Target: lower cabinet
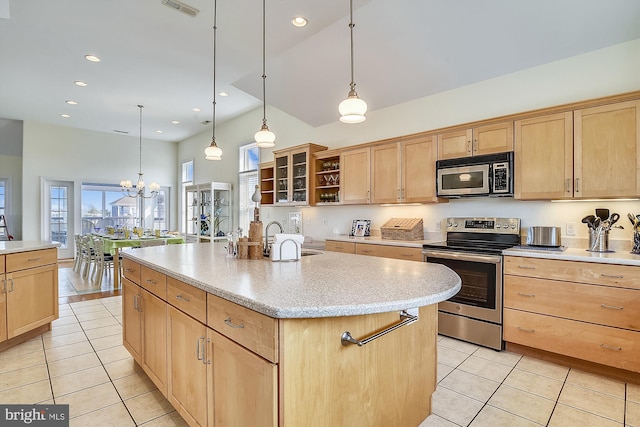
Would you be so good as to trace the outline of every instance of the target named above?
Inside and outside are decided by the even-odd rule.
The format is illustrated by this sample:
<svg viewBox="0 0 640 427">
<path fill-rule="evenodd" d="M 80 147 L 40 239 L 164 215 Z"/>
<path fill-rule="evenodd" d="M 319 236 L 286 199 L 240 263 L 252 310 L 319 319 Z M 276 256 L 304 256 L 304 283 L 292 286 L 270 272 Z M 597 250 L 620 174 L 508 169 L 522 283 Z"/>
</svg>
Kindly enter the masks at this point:
<svg viewBox="0 0 640 427">
<path fill-rule="evenodd" d="M 7 311 L 6 296 L 6 280 L 4 274 L 0 274 L 0 282 L 2 286 L 2 290 L 0 292 L 0 343 L 7 340 L 7 334 L 6 315 Z"/>
<path fill-rule="evenodd" d="M 167 327 L 168 337 L 167 346 L 168 368 L 168 399 L 190 426 L 207 426 L 208 412 L 208 402 L 212 401 L 214 395 L 208 392 L 207 380 L 208 376 L 207 372 L 212 369 L 212 361 L 211 352 L 207 352 L 207 329 L 204 325 L 169 305 L 167 311 Z"/>
<path fill-rule="evenodd" d="M 213 404 L 210 408 L 210 416 L 215 421 L 208 424 L 211 426 L 235 426 L 274 427 L 278 425 L 278 387 L 278 366 L 260 357 L 211 329 L 208 329 L 208 335 L 213 355 L 209 378 L 209 395 L 214 396 Z"/>
<path fill-rule="evenodd" d="M 640 292 L 640 271 L 639 267 L 582 262 L 566 261 L 506 256 L 504 266 L 504 341 L 634 372 L 640 372 Z"/>
<path fill-rule="evenodd" d="M 125 277 L 122 278 L 123 336 L 123 345 L 131 354 L 138 364 L 142 364 L 142 320 L 140 306 L 140 287 Z"/>
<path fill-rule="evenodd" d="M 327 240 L 325 243 L 325 250 L 346 253 L 353 253 L 357 254 L 407 260 L 422 261 L 422 248 L 401 246 L 396 246 L 381 244 L 377 244 L 354 242 L 347 242 Z"/>
</svg>

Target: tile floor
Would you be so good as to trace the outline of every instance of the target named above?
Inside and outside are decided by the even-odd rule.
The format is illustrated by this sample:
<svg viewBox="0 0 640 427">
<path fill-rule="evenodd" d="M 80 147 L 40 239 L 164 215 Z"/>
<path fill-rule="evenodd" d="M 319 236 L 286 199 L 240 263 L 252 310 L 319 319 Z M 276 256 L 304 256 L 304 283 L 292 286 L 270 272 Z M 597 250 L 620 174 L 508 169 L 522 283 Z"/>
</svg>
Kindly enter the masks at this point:
<svg viewBox="0 0 640 427">
<path fill-rule="evenodd" d="M 136 364 L 122 345 L 121 318 L 121 297 L 118 296 L 60 305 L 60 319 L 54 322 L 52 331 L 0 353 L 0 403 L 70 403 L 70 427 L 133 426 L 186 426 L 184 422 Z M 640 386 L 607 379 L 576 370 L 507 352 L 498 352 L 445 337 L 438 337 L 438 386 L 433 398 L 433 413 L 419 427 L 454 427 L 458 426 L 489 427 L 509 426 L 598 427 L 618 426 L 640 427 Z"/>
<path fill-rule="evenodd" d="M 433 397 L 433 413 L 419 427 L 453 427 L 460 426 L 483 427 L 532 427 L 539 426 L 562 427 L 607 427 L 611 426 L 640 427 L 640 386 L 613 380 L 573 369 L 508 352 L 499 352 L 445 337 L 438 337 L 438 385 Z"/>
</svg>

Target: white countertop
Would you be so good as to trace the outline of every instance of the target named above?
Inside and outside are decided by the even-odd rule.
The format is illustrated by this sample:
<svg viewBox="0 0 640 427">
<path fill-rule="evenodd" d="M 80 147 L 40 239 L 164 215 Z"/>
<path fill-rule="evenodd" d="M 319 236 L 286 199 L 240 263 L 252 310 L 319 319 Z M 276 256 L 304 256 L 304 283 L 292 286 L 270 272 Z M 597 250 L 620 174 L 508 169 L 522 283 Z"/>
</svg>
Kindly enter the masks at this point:
<svg viewBox="0 0 640 427">
<path fill-rule="evenodd" d="M 60 243 L 56 242 L 46 241 L 0 241 L 0 255 L 44 249 L 55 248 L 59 247 Z"/>
<path fill-rule="evenodd" d="M 213 294 L 274 318 L 310 318 L 357 315 L 393 311 L 429 305 L 448 299 L 459 291 L 461 284 L 460 278 L 451 270 L 441 265 L 402 260 L 329 252 L 304 257 L 294 262 L 273 262 L 268 259 L 258 260 L 243 260 L 227 257 L 222 245 L 200 244 L 183 244 L 144 248 L 122 253 L 123 257 L 135 261 Z"/>
<path fill-rule="evenodd" d="M 582 248 L 567 248 L 563 251 L 554 251 L 542 249 L 538 250 L 517 248 L 513 248 L 502 251 L 504 256 L 519 256 L 535 258 L 540 258 L 577 261 L 627 265 L 636 265 L 640 266 L 640 254 L 633 254 L 628 251 L 604 252 L 591 252 Z"/>
<path fill-rule="evenodd" d="M 391 246 L 411 247 L 422 248 L 423 244 L 427 243 L 431 243 L 435 241 L 440 241 L 443 239 L 437 240 L 416 240 L 412 241 L 383 239 L 379 236 L 375 237 L 357 237 L 342 235 L 327 237 L 325 241 L 334 241 L 358 243 L 364 243 Z"/>
</svg>

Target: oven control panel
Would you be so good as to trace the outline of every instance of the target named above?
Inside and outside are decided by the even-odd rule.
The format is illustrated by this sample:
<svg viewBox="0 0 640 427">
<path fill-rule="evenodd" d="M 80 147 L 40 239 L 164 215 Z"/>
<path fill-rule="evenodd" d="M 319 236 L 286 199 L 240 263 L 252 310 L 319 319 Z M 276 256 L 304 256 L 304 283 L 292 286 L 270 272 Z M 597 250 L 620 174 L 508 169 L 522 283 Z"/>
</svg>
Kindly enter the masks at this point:
<svg viewBox="0 0 640 427">
<path fill-rule="evenodd" d="M 455 217 L 446 219 L 446 232 L 479 232 L 505 234 L 520 234 L 520 218 L 514 218 L 480 217 Z"/>
</svg>

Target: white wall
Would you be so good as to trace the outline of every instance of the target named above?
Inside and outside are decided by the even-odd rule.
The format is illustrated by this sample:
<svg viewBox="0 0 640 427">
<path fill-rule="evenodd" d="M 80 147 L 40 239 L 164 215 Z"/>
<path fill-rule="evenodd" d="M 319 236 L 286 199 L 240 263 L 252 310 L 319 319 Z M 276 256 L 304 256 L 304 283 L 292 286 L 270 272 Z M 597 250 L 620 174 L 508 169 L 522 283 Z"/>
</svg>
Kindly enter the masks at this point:
<svg viewBox="0 0 640 427">
<path fill-rule="evenodd" d="M 23 140 L 23 240 L 41 240 L 41 178 L 76 182 L 77 193 L 79 193 L 79 184 L 83 182 L 118 184 L 123 178 L 136 182 L 139 168 L 139 137 L 82 130 L 30 121 L 25 121 Z M 171 210 L 171 229 L 177 229 L 177 203 L 175 187 L 178 174 L 176 163 L 177 151 L 177 144 L 143 139 L 143 148 L 142 169 L 146 182 L 157 182 L 161 185 L 170 187 L 172 203 Z M 80 194 L 75 194 L 76 203 L 80 203 Z M 76 225 L 80 225 L 80 218 L 75 218 Z"/>
<path fill-rule="evenodd" d="M 366 122 L 355 125 L 348 125 L 338 122 L 337 103 L 326 107 L 336 110 L 336 122 L 317 128 L 308 127 L 296 119 L 271 107 L 267 111 L 269 127 L 276 135 L 276 149 L 312 142 L 335 148 L 418 132 L 546 107 L 633 91 L 640 90 L 640 39 L 633 41 L 492 79 L 381 110 L 368 112 Z M 324 240 L 336 228 L 344 234 L 350 229 L 352 219 L 372 219 L 372 228 L 378 228 L 391 217 L 422 217 L 428 231 L 434 230 L 435 224 L 448 216 L 464 216 L 471 215 L 520 217 L 524 228 L 534 225 L 549 225 L 564 226 L 568 222 L 576 222 L 577 236 L 587 237 L 587 228 L 579 222 L 583 216 L 593 213 L 594 207 L 607 207 L 621 214 L 626 230 L 612 230 L 611 239 L 631 239 L 631 233 L 626 216 L 627 212 L 640 213 L 640 201 L 576 202 L 570 203 L 531 202 L 496 199 L 465 199 L 443 204 L 398 207 L 352 206 L 293 208 L 263 208 L 264 221 L 287 219 L 289 211 L 303 211 L 305 235 Z M 224 162 L 231 165 L 215 166 L 229 173 L 229 166 L 237 169 L 237 146 L 250 141 L 260 124 L 261 108 L 218 126 L 219 143 L 225 150 Z M 210 141 L 202 137 L 194 154 L 190 154 L 194 147 L 192 139 L 180 144 L 180 158 L 199 157 Z M 262 162 L 273 159 L 271 150 L 261 150 Z M 367 88 L 358 89 L 359 95 L 366 100 Z M 229 180 L 238 178 L 229 176 Z"/>
</svg>

